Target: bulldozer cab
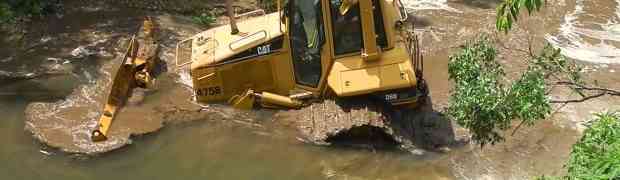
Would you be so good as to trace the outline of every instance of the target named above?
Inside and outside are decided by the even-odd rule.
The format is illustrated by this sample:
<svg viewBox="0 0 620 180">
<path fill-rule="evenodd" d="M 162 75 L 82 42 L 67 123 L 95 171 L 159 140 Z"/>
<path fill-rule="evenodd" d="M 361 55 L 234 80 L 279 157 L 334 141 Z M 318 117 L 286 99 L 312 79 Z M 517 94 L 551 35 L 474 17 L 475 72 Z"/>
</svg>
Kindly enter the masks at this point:
<svg viewBox="0 0 620 180">
<path fill-rule="evenodd" d="M 416 86 L 418 78 L 411 54 L 398 37 L 395 25 L 407 18 L 400 0 L 278 0 L 278 11 L 238 22 L 237 26 L 242 33 L 231 35 L 229 26 L 221 26 L 204 31 L 189 39 L 181 42 L 177 47 L 177 65 L 181 66 L 189 65 L 197 101 L 205 103 L 228 102 L 237 107 L 249 108 L 257 98 L 277 106 L 301 106 L 300 100 L 311 97 L 323 97 L 328 91 L 335 93 L 338 97 L 374 94 L 378 96 L 389 96 L 389 100 L 411 102 L 414 95 L 408 89 Z"/>
<path fill-rule="evenodd" d="M 386 2 L 382 0 L 367 0 L 360 4 L 358 0 L 289 0 L 286 4 L 284 14 L 287 19 L 287 34 L 290 40 L 291 58 L 293 64 L 296 84 L 301 88 L 319 93 L 325 89 L 325 78 L 334 62 L 345 57 L 355 56 L 365 60 L 377 59 L 380 52 L 383 48 L 389 48 L 381 4 L 390 5 L 395 2 Z M 367 9 L 361 14 L 360 6 Z"/>
</svg>

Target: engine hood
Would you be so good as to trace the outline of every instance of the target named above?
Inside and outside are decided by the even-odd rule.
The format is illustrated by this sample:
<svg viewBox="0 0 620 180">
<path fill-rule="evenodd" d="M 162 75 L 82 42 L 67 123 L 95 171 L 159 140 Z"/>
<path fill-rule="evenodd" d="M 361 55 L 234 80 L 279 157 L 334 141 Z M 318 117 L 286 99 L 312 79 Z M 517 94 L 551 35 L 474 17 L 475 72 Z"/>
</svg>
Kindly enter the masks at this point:
<svg viewBox="0 0 620 180">
<path fill-rule="evenodd" d="M 231 28 L 229 24 L 224 25 L 207 30 L 197 34 L 182 43 L 191 43 L 191 69 L 202 67 L 221 62 L 250 49 L 281 36 L 283 34 L 280 28 L 284 28 L 284 24 L 281 24 L 278 12 L 269 14 L 250 18 L 237 22 L 240 33 L 236 35 L 231 35 Z"/>
</svg>

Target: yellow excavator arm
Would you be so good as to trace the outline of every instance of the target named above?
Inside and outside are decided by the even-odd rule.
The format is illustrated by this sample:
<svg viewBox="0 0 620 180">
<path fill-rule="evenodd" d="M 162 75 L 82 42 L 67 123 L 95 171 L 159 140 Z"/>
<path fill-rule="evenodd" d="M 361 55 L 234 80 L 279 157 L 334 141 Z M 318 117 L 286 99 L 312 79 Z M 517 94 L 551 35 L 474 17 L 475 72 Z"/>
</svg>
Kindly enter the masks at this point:
<svg viewBox="0 0 620 180">
<path fill-rule="evenodd" d="M 151 17 L 146 17 L 142 26 L 142 32 L 137 32 L 143 34 L 135 35 L 131 38 L 126 52 L 122 60 L 121 64 L 114 77 L 111 88 L 104 106 L 102 114 L 99 119 L 96 129 L 91 132 L 91 139 L 96 142 L 107 140 L 109 131 L 113 121 L 116 116 L 131 95 L 134 88 L 148 88 L 153 86 L 154 82 L 154 78 L 153 71 L 157 63 L 157 55 L 159 48 L 155 37 L 157 32 L 157 28 Z"/>
</svg>

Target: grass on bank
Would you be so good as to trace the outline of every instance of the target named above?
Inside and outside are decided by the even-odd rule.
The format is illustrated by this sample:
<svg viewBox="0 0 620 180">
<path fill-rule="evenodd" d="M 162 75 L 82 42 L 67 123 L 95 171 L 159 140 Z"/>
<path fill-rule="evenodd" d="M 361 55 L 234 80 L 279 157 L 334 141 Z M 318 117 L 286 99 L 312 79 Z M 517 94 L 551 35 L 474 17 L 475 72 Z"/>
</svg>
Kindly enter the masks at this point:
<svg viewBox="0 0 620 180">
<path fill-rule="evenodd" d="M 194 23 L 209 27 L 213 24 L 217 21 L 217 18 L 214 12 L 203 12 L 203 13 L 191 17 L 191 18 Z"/>
</svg>

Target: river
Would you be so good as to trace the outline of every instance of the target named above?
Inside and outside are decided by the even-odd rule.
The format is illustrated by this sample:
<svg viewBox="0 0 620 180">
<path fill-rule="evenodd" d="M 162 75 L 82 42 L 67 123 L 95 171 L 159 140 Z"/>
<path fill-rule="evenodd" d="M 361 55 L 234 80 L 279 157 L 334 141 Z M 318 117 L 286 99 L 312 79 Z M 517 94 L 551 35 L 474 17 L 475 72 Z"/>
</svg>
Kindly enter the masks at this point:
<svg viewBox="0 0 620 180">
<path fill-rule="evenodd" d="M 263 111 L 251 117 L 259 126 L 219 121 L 198 121 L 171 125 L 155 133 L 134 138 L 128 147 L 95 157 L 66 154 L 41 144 L 25 131 L 25 119 L 24 110 L 30 102 L 53 102 L 65 99 L 77 86 L 92 84 L 100 68 L 109 57 L 85 58 L 79 60 L 68 58 L 52 59 L 71 52 L 79 44 L 86 44 L 97 41 L 88 38 L 97 34 L 81 30 L 111 27 L 110 23 L 97 24 L 102 18 L 121 19 L 125 16 L 135 19 L 142 14 L 138 12 L 105 13 L 85 7 L 83 11 L 65 13 L 65 17 L 54 17 L 61 27 L 50 26 L 33 37 L 45 45 L 35 47 L 29 52 L 0 51 L 0 71 L 34 71 L 40 64 L 54 62 L 64 68 L 70 68 L 71 74 L 11 82 L 0 82 L 0 161 L 0 175 L 5 179 L 27 180 L 34 179 L 238 179 L 306 179 L 310 180 L 323 179 L 528 179 L 542 175 L 561 175 L 571 146 L 580 136 L 579 119 L 589 119 L 589 113 L 611 108 L 613 103 L 602 100 L 574 106 L 561 111 L 562 115 L 555 116 L 532 127 L 523 128 L 513 135 L 508 135 L 506 142 L 482 149 L 470 143 L 451 147 L 449 152 L 428 152 L 418 155 L 393 149 L 364 149 L 341 147 L 327 147 L 304 144 L 295 139 L 295 131 L 281 124 L 271 111 Z M 542 22 L 542 28 L 527 28 L 535 38 L 543 39 L 564 50 L 563 54 L 597 69 L 596 75 L 602 77 L 602 83 L 619 84 L 620 80 L 617 73 L 620 54 L 620 2 L 613 0 L 588 1 L 584 0 L 550 0 L 549 8 L 543 8 L 539 19 L 524 20 L 523 24 Z M 421 25 L 417 30 L 425 35 L 424 42 L 433 44 L 426 49 L 426 71 L 434 100 L 446 101 L 450 87 L 446 73 L 449 48 L 484 30 L 493 19 L 494 7 L 498 1 L 484 0 L 471 1 L 463 0 L 429 0 L 409 1 L 403 0 Z M 168 83 L 177 83 L 183 80 L 183 74 L 168 78 Z M 130 32 L 133 26 L 126 22 L 120 32 Z M 186 97 L 178 97 L 179 101 L 190 100 Z M 231 113 L 239 113 L 232 110 L 226 110 Z"/>
</svg>

